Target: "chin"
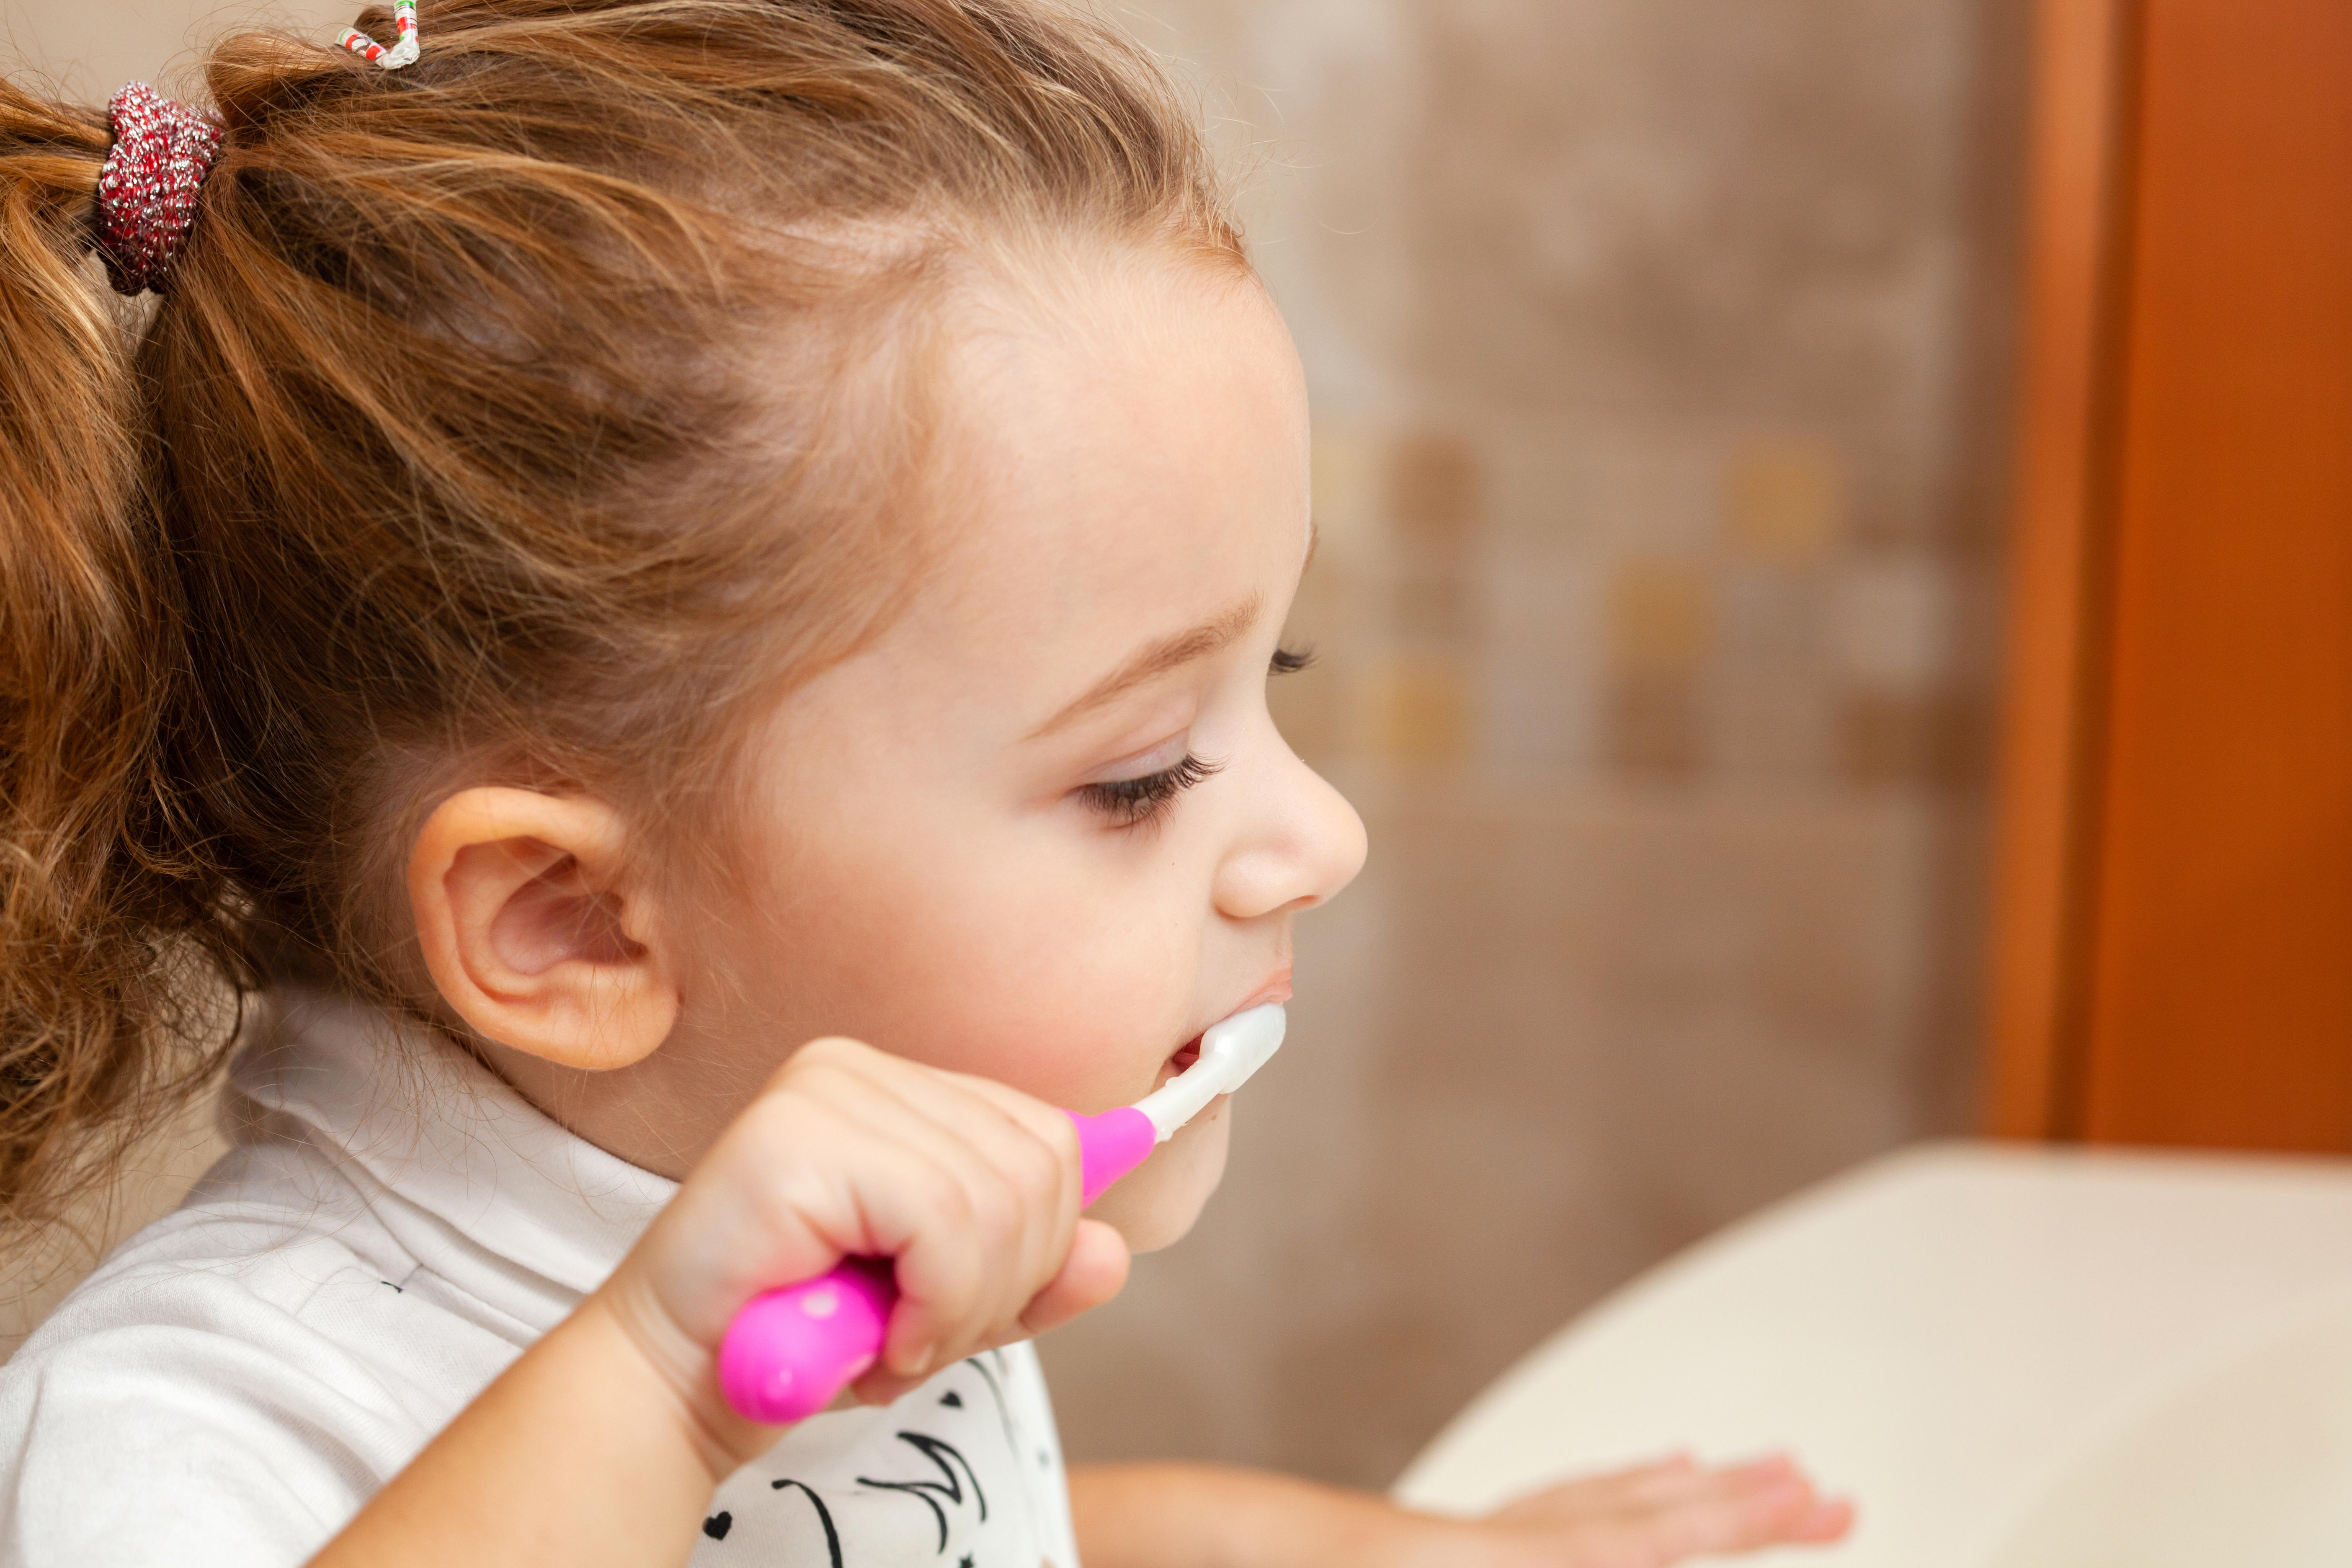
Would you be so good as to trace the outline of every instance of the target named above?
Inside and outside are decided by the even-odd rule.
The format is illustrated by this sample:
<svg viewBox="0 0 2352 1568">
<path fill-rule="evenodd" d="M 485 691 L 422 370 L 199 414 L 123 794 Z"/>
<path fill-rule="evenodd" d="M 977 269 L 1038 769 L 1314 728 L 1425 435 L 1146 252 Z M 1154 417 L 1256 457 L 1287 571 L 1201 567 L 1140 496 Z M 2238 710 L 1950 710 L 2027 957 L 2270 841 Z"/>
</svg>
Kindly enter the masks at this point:
<svg viewBox="0 0 2352 1568">
<path fill-rule="evenodd" d="M 1222 1178 L 1229 1143 L 1229 1105 L 1220 1102 L 1180 1131 L 1141 1167 L 1118 1184 L 1087 1212 L 1118 1230 L 1133 1253 L 1153 1252 L 1173 1245 L 1190 1232 Z"/>
</svg>

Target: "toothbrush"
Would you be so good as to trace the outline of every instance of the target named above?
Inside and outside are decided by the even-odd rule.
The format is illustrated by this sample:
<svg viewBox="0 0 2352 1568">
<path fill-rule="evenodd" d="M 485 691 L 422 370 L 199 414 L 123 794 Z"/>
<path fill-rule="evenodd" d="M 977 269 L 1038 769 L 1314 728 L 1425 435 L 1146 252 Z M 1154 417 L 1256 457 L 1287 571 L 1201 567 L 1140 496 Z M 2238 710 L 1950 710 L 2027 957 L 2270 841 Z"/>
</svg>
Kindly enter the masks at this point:
<svg viewBox="0 0 2352 1568">
<path fill-rule="evenodd" d="M 754 1297 L 735 1315 L 721 1343 L 718 1370 L 721 1390 L 734 1410 L 751 1419 L 774 1425 L 799 1421 L 824 1410 L 845 1386 L 869 1368 L 879 1354 L 897 1295 L 888 1258 L 848 1258 L 827 1274 Z M 1081 1147 L 1082 1206 L 1089 1205 L 1219 1096 L 1235 1091 L 1276 1051 L 1284 1038 L 1286 1016 L 1280 1004 L 1266 1004 L 1231 1016 L 1205 1031 L 1197 1061 L 1138 1103 L 1094 1117 L 1066 1110 L 1076 1129 Z"/>
</svg>

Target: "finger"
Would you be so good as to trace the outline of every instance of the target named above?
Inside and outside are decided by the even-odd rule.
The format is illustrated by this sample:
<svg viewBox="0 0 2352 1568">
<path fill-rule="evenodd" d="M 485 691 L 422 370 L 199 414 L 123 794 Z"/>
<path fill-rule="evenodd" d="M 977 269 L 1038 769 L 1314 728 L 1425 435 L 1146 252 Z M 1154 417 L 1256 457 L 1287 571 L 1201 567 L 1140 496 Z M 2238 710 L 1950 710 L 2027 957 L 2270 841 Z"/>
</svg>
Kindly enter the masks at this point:
<svg viewBox="0 0 2352 1568">
<path fill-rule="evenodd" d="M 910 1114 L 929 1118 L 944 1163 L 964 1184 L 974 1238 L 981 1255 L 990 1260 L 983 1296 L 957 1324 L 963 1331 L 942 1333 L 936 1364 L 1024 1335 L 1023 1318 L 1033 1300 L 1067 1269 L 1078 1207 L 1076 1139 L 1066 1119 L 1007 1089 L 995 1094 L 974 1092 L 978 1083 L 923 1069 L 885 1088 L 901 1093 Z M 908 1257 L 901 1287 L 914 1296 L 922 1292 L 922 1258 Z M 1076 1302 L 1068 1315 L 1094 1301 Z"/>
<path fill-rule="evenodd" d="M 848 1404 L 874 1406 L 887 1405 L 926 1383 L 932 1373 L 908 1375 L 892 1372 L 885 1363 L 878 1363 L 850 1384 L 845 1398 L 837 1399 L 835 1407 Z M 941 1361 L 940 1367 L 953 1365 L 951 1362 Z"/>
<path fill-rule="evenodd" d="M 1848 1498 L 1816 1500 L 1811 1512 L 1794 1524 L 1785 1539 L 1791 1542 L 1824 1542 L 1841 1540 L 1851 1531 L 1856 1517 L 1855 1504 Z"/>
<path fill-rule="evenodd" d="M 888 1178 L 859 1183 L 857 1197 L 877 1252 L 891 1258 L 899 1300 L 892 1314 L 878 1362 L 880 1369 L 918 1381 L 955 1358 L 987 1313 L 991 1268 L 990 1228 L 974 1211 L 971 1184 L 955 1151 L 936 1148 L 898 1151 L 897 1169 Z"/>
<path fill-rule="evenodd" d="M 1124 1239 L 1116 1229 L 1099 1221 L 1082 1220 L 1077 1223 L 1066 1259 L 1059 1274 L 1031 1300 L 1020 1319 L 1020 1326 L 1029 1334 L 1042 1333 L 1065 1323 L 1116 1297 L 1125 1284 L 1132 1258 Z"/>
<path fill-rule="evenodd" d="M 949 1120 L 968 1113 L 971 1100 L 977 1099 L 1075 1163 L 1078 1153 L 1075 1130 L 1067 1114 L 1032 1096 L 993 1079 L 933 1068 L 868 1048 L 855 1061 L 859 1071 L 911 1103 Z"/>
<path fill-rule="evenodd" d="M 1568 1485 L 1580 1489 L 1580 1500 L 1592 1504 L 1639 1507 L 1685 1495 L 1706 1473 L 1688 1451 L 1678 1452 L 1622 1470 L 1571 1481 Z"/>
<path fill-rule="evenodd" d="M 833 1237 L 844 1250 L 893 1257 L 901 1294 L 879 1365 L 860 1382 L 866 1397 L 883 1397 L 981 1346 L 1022 1336 L 1022 1314 L 1066 1268 L 1079 1201 L 1076 1131 L 1060 1112 L 1003 1086 L 929 1068 L 843 1038 L 828 1038 L 802 1048 L 782 1077 L 797 1093 L 822 1100 L 874 1154 L 890 1145 L 905 1157 L 892 1166 L 921 1165 L 919 1177 L 853 1182 L 857 1235 Z M 1066 1312 L 1090 1301 L 1082 1294 L 1047 1303 Z M 1097 1269 L 1073 1277 L 1090 1289 L 1106 1289 Z M 942 1192 L 942 1180 L 961 1190 L 960 1202 Z"/>
<path fill-rule="evenodd" d="M 1011 1183 L 1024 1221 L 1020 1250 L 1000 1277 L 1003 1282 L 1003 1314 L 996 1326 L 1008 1333 L 1019 1324 L 1031 1300 L 1061 1274 L 1068 1261 L 1081 1205 L 1081 1164 L 1076 1132 L 1067 1115 L 1026 1095 L 989 1080 L 941 1074 L 944 1089 L 963 1093 L 989 1111 L 971 1110 L 969 1129 L 983 1157 Z"/>
<path fill-rule="evenodd" d="M 848 1254 L 876 1253 L 875 1234 L 903 1230 L 919 1208 L 910 1195 L 937 1173 L 929 1152 L 902 1137 L 877 1137 L 834 1100 L 796 1095 L 766 1097 L 737 1119 L 649 1233 L 647 1240 L 670 1251 L 689 1272 L 712 1278 L 723 1289 L 692 1315 L 698 1327 L 715 1336 L 726 1321 L 704 1321 L 714 1311 L 729 1315 L 752 1293 L 816 1277 Z"/>
<path fill-rule="evenodd" d="M 1687 1493 L 1695 1478 L 1702 1474 L 1690 1453 L 1678 1452 L 1618 1471 L 1572 1478 L 1513 1500 L 1490 1516 L 1500 1522 L 1557 1523 L 1649 1508 Z"/>
<path fill-rule="evenodd" d="M 1081 1200 L 1081 1159 L 1076 1132 L 1067 1114 L 1027 1094 L 990 1079 L 898 1062 L 899 1071 L 887 1078 L 887 1087 L 919 1112 L 933 1117 L 944 1133 L 968 1142 L 983 1163 L 1008 1181 L 1020 1221 L 1017 1238 L 1008 1230 L 1000 1243 L 1002 1292 L 984 1337 L 996 1343 L 1020 1335 L 1032 1300 L 1061 1276 L 1068 1262 Z M 984 1215 L 993 1213 L 1001 1194 L 974 1188 L 974 1211 Z"/>
<path fill-rule="evenodd" d="M 929 1120 L 941 1137 L 969 1147 L 985 1163 L 1011 1177 L 1030 1206 L 1054 1218 L 1063 1233 L 1075 1219 L 1081 1182 L 1079 1147 L 1075 1129 L 1065 1114 L 1027 1095 L 992 1081 L 885 1058 L 867 1075 L 866 1091 L 910 1115 Z M 1041 1268 L 1025 1285 L 1032 1291 L 1058 1268 L 1067 1236 L 1053 1237 L 1048 1268 Z"/>
<path fill-rule="evenodd" d="M 1810 1482 L 1784 1464 L 1776 1468 L 1766 1464 L 1711 1473 L 1711 1485 L 1653 1511 L 1644 1531 L 1669 1558 L 1714 1552 L 1741 1551 L 1805 1538 L 1797 1532 L 1811 1520 L 1817 1500 Z"/>
<path fill-rule="evenodd" d="M 1821 1518 L 1824 1503 L 1808 1479 L 1790 1469 L 1789 1476 L 1759 1483 L 1748 1500 L 1746 1544 L 1761 1545 L 1816 1539 L 1811 1532 L 1825 1521 Z"/>
<path fill-rule="evenodd" d="M 847 1037 L 829 1036 L 812 1039 L 787 1054 L 770 1074 L 761 1091 L 762 1095 L 780 1092 L 792 1081 L 819 1068 L 837 1065 L 854 1064 L 866 1055 L 881 1055 L 876 1048 Z"/>
<path fill-rule="evenodd" d="M 982 1172 L 985 1162 L 956 1128 L 910 1105 L 890 1059 L 872 1052 L 840 1055 L 814 1066 L 793 1084 L 795 1093 L 821 1101 L 838 1142 L 856 1151 L 842 1183 L 844 1216 L 835 1220 L 828 1237 L 845 1253 L 891 1258 L 899 1297 L 876 1372 L 917 1379 L 947 1363 L 989 1313 L 992 1268 L 1011 1205 L 998 1200 L 1003 1189 Z"/>
<path fill-rule="evenodd" d="M 993 1079 L 945 1071 L 940 1076 L 994 1104 L 1075 1166 L 1079 1159 L 1079 1147 L 1074 1124 L 1066 1111 Z"/>
<path fill-rule="evenodd" d="M 1021 1337 L 1020 1318 L 1029 1300 L 1064 1268 L 1077 1209 L 1074 1135 L 1066 1118 L 1032 1120 L 1073 1145 L 1069 1159 L 1013 1118 L 1021 1098 L 1007 1089 L 1001 1098 L 974 1092 L 971 1081 L 893 1058 L 852 1060 L 847 1077 L 824 1085 L 827 1097 L 873 1141 L 915 1143 L 960 1190 L 963 1199 L 946 1233 L 919 1223 L 920 1211 L 898 1213 L 879 1201 L 873 1205 L 874 1249 L 894 1256 L 902 1300 L 879 1370 L 866 1392 L 877 1397 L 984 1346 Z"/>
</svg>

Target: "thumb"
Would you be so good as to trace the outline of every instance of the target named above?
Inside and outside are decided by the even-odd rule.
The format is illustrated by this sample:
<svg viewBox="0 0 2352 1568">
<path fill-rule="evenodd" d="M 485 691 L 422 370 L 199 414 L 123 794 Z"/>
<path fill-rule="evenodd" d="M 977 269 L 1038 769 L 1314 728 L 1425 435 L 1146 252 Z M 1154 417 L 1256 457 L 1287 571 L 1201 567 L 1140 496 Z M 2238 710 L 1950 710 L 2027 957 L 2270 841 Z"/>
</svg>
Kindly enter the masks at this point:
<svg viewBox="0 0 2352 1568">
<path fill-rule="evenodd" d="M 1113 1299 L 1124 1286 L 1129 1270 L 1130 1253 L 1120 1233 L 1104 1222 L 1082 1218 L 1077 1221 L 1070 1248 L 1059 1274 L 1033 1298 L 1020 1318 L 1023 1326 L 1034 1334 L 1057 1327 Z"/>
</svg>

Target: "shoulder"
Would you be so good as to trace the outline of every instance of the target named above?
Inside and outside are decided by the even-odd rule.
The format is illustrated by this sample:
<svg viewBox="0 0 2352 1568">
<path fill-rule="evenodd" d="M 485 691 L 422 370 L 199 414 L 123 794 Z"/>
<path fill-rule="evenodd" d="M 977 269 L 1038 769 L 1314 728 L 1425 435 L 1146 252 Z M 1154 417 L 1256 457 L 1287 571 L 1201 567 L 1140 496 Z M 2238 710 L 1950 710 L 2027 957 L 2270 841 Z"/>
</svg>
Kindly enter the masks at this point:
<svg viewBox="0 0 2352 1568">
<path fill-rule="evenodd" d="M 430 1301 L 408 1263 L 363 1208 L 256 1199 L 250 1181 L 209 1203 L 204 1195 L 131 1238 L 73 1292 L 0 1372 L 0 1560 L 28 1564 L 184 1563 L 299 1563 L 504 1364 L 514 1347 Z"/>
</svg>

